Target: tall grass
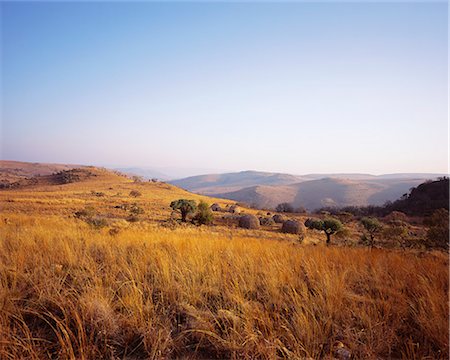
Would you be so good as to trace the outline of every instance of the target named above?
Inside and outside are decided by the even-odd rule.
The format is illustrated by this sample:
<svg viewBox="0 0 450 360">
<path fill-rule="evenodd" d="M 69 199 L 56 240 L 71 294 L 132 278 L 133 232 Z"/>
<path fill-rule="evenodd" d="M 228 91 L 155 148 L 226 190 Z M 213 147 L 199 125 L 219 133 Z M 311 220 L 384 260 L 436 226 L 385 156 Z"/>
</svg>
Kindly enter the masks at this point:
<svg viewBox="0 0 450 360">
<path fill-rule="evenodd" d="M 280 241 L 259 240 L 241 235 L 230 238 L 229 234 L 191 227 L 172 230 L 155 226 L 132 226 L 112 236 L 106 229 L 96 230 L 77 220 L 16 215 L 0 225 L 0 359 L 39 359 L 48 357 L 78 359 L 119 358 L 148 358 L 155 359 L 179 357 L 202 358 L 322 358 L 332 352 L 333 343 L 338 340 L 345 344 L 357 359 L 386 358 L 431 359 L 448 358 L 448 259 L 442 254 L 419 255 L 411 252 L 301 246 Z"/>
</svg>

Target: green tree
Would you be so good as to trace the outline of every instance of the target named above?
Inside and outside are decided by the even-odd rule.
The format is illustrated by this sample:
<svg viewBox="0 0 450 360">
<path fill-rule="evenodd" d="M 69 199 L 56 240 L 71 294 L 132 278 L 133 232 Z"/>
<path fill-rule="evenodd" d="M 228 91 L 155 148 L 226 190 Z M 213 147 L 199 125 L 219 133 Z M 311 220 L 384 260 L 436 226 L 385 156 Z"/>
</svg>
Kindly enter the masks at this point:
<svg viewBox="0 0 450 360">
<path fill-rule="evenodd" d="M 329 217 L 323 220 L 317 219 L 307 219 L 305 222 L 305 226 L 310 229 L 314 229 L 324 231 L 327 237 L 326 244 L 329 245 L 331 241 L 331 236 L 343 228 L 342 223 L 337 219 Z"/>
<path fill-rule="evenodd" d="M 177 199 L 179 200 L 172 201 L 170 205 L 171 208 L 175 211 L 179 211 L 181 214 L 181 218 L 182 222 L 186 222 L 186 219 L 188 215 L 195 212 L 197 208 L 197 206 L 194 200 L 181 199 Z"/>
<path fill-rule="evenodd" d="M 213 220 L 213 215 L 211 210 L 209 204 L 202 200 L 201 200 L 198 205 L 196 214 L 193 219 L 193 223 L 194 222 L 200 225 L 202 224 L 207 225 L 211 224 Z"/>
<path fill-rule="evenodd" d="M 361 219 L 361 223 L 364 227 L 368 233 L 370 238 L 370 246 L 373 247 L 374 243 L 375 237 L 382 229 L 383 228 L 382 224 L 378 221 L 378 219 L 371 217 L 365 217 Z"/>
</svg>

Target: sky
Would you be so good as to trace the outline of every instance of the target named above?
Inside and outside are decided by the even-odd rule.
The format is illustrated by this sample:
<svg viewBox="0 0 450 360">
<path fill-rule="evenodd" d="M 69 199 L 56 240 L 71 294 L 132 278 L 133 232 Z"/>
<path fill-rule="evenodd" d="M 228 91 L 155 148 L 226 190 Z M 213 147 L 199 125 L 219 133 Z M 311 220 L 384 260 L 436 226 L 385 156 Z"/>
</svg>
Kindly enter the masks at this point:
<svg viewBox="0 0 450 360">
<path fill-rule="evenodd" d="M 121 167 L 142 166 L 160 168 L 275 171 L 298 174 L 355 172 L 362 173 L 429 172 L 448 173 L 448 6 L 446 2 L 365 3 L 345 2 L 327 3 L 289 2 L 283 3 L 135 2 L 1 2 L 1 159 L 40 162 L 87 164 Z"/>
</svg>

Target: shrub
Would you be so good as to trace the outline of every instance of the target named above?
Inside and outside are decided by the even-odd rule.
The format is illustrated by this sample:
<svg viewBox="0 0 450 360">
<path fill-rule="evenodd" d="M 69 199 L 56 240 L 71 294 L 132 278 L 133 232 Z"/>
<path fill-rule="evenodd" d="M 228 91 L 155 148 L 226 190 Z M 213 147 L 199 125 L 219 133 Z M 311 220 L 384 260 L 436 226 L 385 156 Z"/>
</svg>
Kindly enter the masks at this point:
<svg viewBox="0 0 450 360">
<path fill-rule="evenodd" d="M 214 211 L 220 211 L 222 210 L 221 206 L 217 203 L 215 203 L 211 205 L 211 210 Z"/>
<path fill-rule="evenodd" d="M 181 214 L 181 221 L 186 223 L 186 219 L 188 215 L 195 212 L 197 208 L 197 206 L 194 200 L 181 199 L 177 199 L 179 200 L 172 201 L 170 205 L 171 208 L 175 211 L 179 211 Z"/>
<path fill-rule="evenodd" d="M 104 197 L 107 195 L 103 192 L 91 191 L 91 195 L 99 197 Z"/>
<path fill-rule="evenodd" d="M 144 209 L 137 204 L 136 203 L 132 203 L 134 204 L 129 205 L 128 210 L 132 216 L 137 216 L 143 214 L 145 212 Z"/>
<path fill-rule="evenodd" d="M 95 211 L 94 207 L 90 206 L 88 206 L 81 210 L 75 212 L 74 215 L 76 218 L 83 219 L 90 218 L 94 216 L 96 212 Z"/>
<path fill-rule="evenodd" d="M 365 217 L 361 219 L 361 223 L 364 227 L 367 232 L 368 232 L 370 240 L 369 244 L 372 248 L 373 247 L 375 238 L 375 235 L 379 233 L 382 229 L 382 225 L 378 220 L 378 219 L 370 217 Z"/>
<path fill-rule="evenodd" d="M 98 216 L 94 216 L 96 217 L 84 219 L 90 225 L 97 229 L 99 229 L 108 226 L 108 222 L 107 219 Z"/>
<path fill-rule="evenodd" d="M 274 214 L 276 215 L 273 215 L 272 219 L 273 219 L 275 223 L 283 223 L 285 220 L 284 216 L 283 216 L 279 214 Z"/>
<path fill-rule="evenodd" d="M 131 192 L 130 190 L 129 196 L 137 198 L 138 197 L 142 196 L 142 193 L 140 191 L 136 190 L 132 190 Z"/>
<path fill-rule="evenodd" d="M 285 203 L 281 203 L 276 206 L 276 211 L 279 212 L 292 213 L 294 212 L 294 208 L 290 203 L 284 202 Z"/>
<path fill-rule="evenodd" d="M 259 220 L 255 215 L 247 214 L 248 215 L 244 215 L 239 218 L 239 227 L 247 229 L 258 229 L 260 228 L 260 224 Z"/>
<path fill-rule="evenodd" d="M 197 208 L 197 212 L 193 219 L 193 222 L 202 225 L 202 224 L 207 225 L 211 224 L 213 220 L 213 215 L 209 206 L 209 204 L 204 201 L 200 201 Z"/>
<path fill-rule="evenodd" d="M 275 224 L 275 221 L 270 217 L 259 217 L 259 219 L 260 225 L 265 226 L 270 226 Z"/>
<path fill-rule="evenodd" d="M 424 224 L 430 228 L 427 232 L 427 245 L 430 247 L 434 247 L 444 249 L 448 249 L 449 245 L 449 211 L 443 208 L 434 211 L 433 214 L 424 220 Z"/>
</svg>

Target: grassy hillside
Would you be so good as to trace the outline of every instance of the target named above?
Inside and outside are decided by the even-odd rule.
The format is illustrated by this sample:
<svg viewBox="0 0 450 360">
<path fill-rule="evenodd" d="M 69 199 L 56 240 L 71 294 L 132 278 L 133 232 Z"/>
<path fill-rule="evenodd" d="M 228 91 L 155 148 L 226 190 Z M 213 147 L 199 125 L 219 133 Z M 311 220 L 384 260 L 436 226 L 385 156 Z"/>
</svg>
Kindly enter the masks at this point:
<svg viewBox="0 0 450 360">
<path fill-rule="evenodd" d="M 258 358 L 301 358 L 324 359 L 333 354 L 338 359 L 344 349 L 357 359 L 402 358 L 448 359 L 448 257 L 442 253 L 306 245 L 322 234 L 308 233 L 306 242 L 299 244 L 297 236 L 284 234 L 268 229 L 246 230 L 220 224 L 223 213 L 216 214 L 215 226 L 172 225 L 170 201 L 180 198 L 216 200 L 190 193 L 168 184 L 151 182 L 135 183 L 124 177 L 100 169 L 88 168 L 91 175 L 66 184 L 56 184 L 46 180 L 0 191 L 0 359 L 66 358 L 71 359 L 128 358 L 132 359 L 207 358 L 253 359 Z M 108 223 L 102 227 L 90 225 L 73 214 L 89 208 Z M 136 222 L 127 221 L 127 205 L 136 204 L 145 211 Z M 129 194 L 134 190 L 142 195 L 135 197 Z M 232 202 L 220 199 L 222 207 Z"/>
</svg>

